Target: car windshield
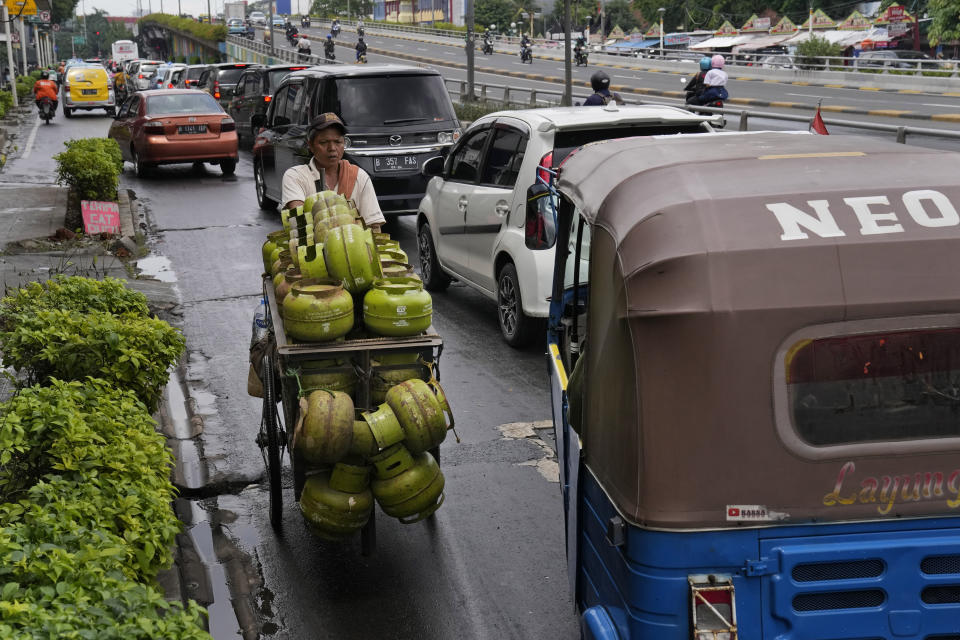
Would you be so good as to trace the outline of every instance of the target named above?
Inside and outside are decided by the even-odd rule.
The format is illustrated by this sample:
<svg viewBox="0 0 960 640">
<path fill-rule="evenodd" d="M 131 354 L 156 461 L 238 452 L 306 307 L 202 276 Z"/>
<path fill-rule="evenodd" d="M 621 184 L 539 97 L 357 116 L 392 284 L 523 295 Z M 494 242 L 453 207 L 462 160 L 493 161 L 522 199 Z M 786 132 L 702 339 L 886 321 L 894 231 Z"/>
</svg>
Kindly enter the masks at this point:
<svg viewBox="0 0 960 640">
<path fill-rule="evenodd" d="M 217 79 L 220 84 L 236 84 L 240 76 L 246 68 L 229 68 L 227 69 L 220 69 Z"/>
<path fill-rule="evenodd" d="M 277 88 L 281 82 L 291 71 L 288 69 L 280 69 L 268 72 L 268 91 L 269 95 L 275 94 Z"/>
<path fill-rule="evenodd" d="M 228 25 L 231 26 L 238 26 L 242 25 L 242 21 L 239 19 L 235 19 L 228 20 Z"/>
<path fill-rule="evenodd" d="M 146 115 L 185 114 L 190 113 L 208 113 L 220 111 L 221 109 L 217 101 L 208 94 L 201 92 L 169 95 L 158 95 L 150 96 L 147 102 Z"/>
<path fill-rule="evenodd" d="M 206 68 L 207 67 L 192 67 L 187 69 L 186 74 L 187 79 L 195 79 L 199 78 Z"/>
<path fill-rule="evenodd" d="M 400 75 L 341 78 L 336 80 L 332 102 L 335 112 L 350 116 L 344 118 L 346 126 L 382 126 L 396 124 L 451 121 L 455 119 L 448 93 L 441 77 L 437 75 Z M 390 100 L 384 100 L 382 96 L 391 96 Z"/>
<path fill-rule="evenodd" d="M 148 75 L 154 73 L 158 68 L 160 64 L 150 64 L 144 63 L 140 65 L 139 73 L 143 75 Z"/>
</svg>

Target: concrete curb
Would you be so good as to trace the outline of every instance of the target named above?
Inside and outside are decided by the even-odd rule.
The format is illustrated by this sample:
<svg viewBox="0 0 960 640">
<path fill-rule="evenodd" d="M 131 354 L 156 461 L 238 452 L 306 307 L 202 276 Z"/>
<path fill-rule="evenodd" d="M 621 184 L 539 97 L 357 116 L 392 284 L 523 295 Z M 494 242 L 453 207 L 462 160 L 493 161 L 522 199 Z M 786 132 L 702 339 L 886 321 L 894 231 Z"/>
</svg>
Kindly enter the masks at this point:
<svg viewBox="0 0 960 640">
<path fill-rule="evenodd" d="M 895 117 L 907 119 L 946 122 L 960 122 L 960 114 L 922 114 L 909 111 L 893 111 L 886 109 L 862 109 L 840 105 L 823 105 L 820 110 L 827 112 L 872 116 Z M 781 80 L 783 84 L 796 86 L 853 89 L 863 91 L 908 94 L 916 93 L 917 89 L 893 89 L 871 86 L 864 86 L 842 83 Z M 466 69 L 468 65 L 459 62 L 441 61 L 424 56 L 368 48 L 368 52 L 435 66 Z M 731 98 L 724 102 L 731 105 L 796 109 L 812 113 L 814 108 L 807 104 L 794 102 L 764 101 L 746 98 Z M 665 91 L 650 89 L 639 89 L 622 85 L 611 85 L 610 89 L 625 95 L 663 97 L 682 100 L 685 96 L 682 91 Z M 678 75 L 690 75 L 691 70 L 682 71 L 637 65 L 594 63 L 594 67 L 640 71 Z M 553 83 L 559 80 L 555 77 L 532 73 L 525 73 L 506 70 L 496 70 L 497 75 Z M 738 69 L 733 67 L 730 76 L 730 80 L 756 82 L 769 82 L 771 78 L 740 76 L 733 75 Z M 409 36 L 399 36 L 377 32 L 378 36 L 418 42 L 438 43 L 434 40 Z M 563 57 L 539 54 L 540 59 L 563 62 Z M 933 91 L 932 94 L 953 97 L 958 95 L 956 91 Z M 338 46 L 353 49 L 348 43 L 337 42 Z"/>
</svg>

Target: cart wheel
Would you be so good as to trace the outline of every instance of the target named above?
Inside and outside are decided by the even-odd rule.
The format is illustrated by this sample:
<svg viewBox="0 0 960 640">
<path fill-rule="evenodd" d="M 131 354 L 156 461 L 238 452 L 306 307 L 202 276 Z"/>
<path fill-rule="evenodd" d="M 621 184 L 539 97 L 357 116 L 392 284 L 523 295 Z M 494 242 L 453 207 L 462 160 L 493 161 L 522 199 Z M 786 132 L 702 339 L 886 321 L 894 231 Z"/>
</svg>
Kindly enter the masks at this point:
<svg viewBox="0 0 960 640">
<path fill-rule="evenodd" d="M 375 511 L 372 512 L 368 521 L 361 530 L 361 552 L 362 556 L 367 557 L 373 554 L 376 546 L 376 538 Z"/>
<path fill-rule="evenodd" d="M 265 432 L 266 440 L 266 463 L 269 486 L 270 510 L 269 514 L 272 526 L 277 530 L 281 530 L 283 505 L 282 493 L 281 458 L 282 439 L 277 411 L 277 395 L 275 387 L 274 364 L 272 356 L 268 354 L 263 357 L 263 383 L 264 389 L 261 434 Z"/>
</svg>

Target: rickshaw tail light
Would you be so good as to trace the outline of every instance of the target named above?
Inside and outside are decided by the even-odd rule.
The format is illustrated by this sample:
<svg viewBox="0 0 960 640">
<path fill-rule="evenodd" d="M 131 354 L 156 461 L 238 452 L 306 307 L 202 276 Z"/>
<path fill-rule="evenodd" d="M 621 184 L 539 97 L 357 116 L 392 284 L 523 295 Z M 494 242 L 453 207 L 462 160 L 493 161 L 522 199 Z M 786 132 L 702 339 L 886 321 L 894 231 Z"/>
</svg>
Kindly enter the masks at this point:
<svg viewBox="0 0 960 640">
<path fill-rule="evenodd" d="M 687 577 L 690 588 L 692 632 L 693 640 L 738 640 L 736 619 L 735 594 L 732 578 L 728 575 L 711 574 L 709 575 L 692 575 Z"/>
<path fill-rule="evenodd" d="M 539 163 L 539 167 L 544 167 L 552 170 L 553 160 L 553 151 L 550 151 L 542 157 Z M 544 183 L 549 184 L 551 179 L 551 174 L 543 169 L 537 168 L 537 175 Z"/>
</svg>

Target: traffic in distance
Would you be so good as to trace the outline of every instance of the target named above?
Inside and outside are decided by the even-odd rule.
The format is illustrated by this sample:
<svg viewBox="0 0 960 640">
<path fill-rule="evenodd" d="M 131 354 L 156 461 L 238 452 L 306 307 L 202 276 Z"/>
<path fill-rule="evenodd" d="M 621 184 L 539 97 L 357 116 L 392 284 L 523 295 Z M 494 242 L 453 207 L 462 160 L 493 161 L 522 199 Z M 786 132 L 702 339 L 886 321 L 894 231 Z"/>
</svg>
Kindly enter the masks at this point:
<svg viewBox="0 0 960 640">
<path fill-rule="evenodd" d="M 296 216 L 310 190 L 340 189 L 347 177 L 374 199 L 349 198 L 372 231 L 408 215 L 415 229 L 418 279 L 437 296 L 455 282 L 492 301 L 502 339 L 513 348 L 545 344 L 563 520 L 568 581 L 584 638 L 942 638 L 955 634 L 960 604 L 960 537 L 957 518 L 960 441 L 958 372 L 953 358 L 960 358 L 960 296 L 953 285 L 960 235 L 960 154 L 867 137 L 778 131 L 732 132 L 722 116 L 671 105 L 624 105 L 605 71 L 591 71 L 591 93 L 580 106 L 498 110 L 462 124 L 440 72 L 411 64 L 365 63 L 353 64 L 172 64 L 132 57 L 110 74 L 99 62 L 72 61 L 53 70 L 65 116 L 98 109 L 111 118 L 104 127 L 138 178 L 161 178 L 167 164 L 211 164 L 231 181 L 241 158 L 252 163 L 252 177 L 235 181 L 278 224 Z M 685 87 L 694 98 L 727 85 L 722 54 L 701 59 Z M 257 35 L 268 19 L 254 12 L 227 25 Z M 534 45 L 520 42 L 519 64 L 530 64 Z M 304 39 L 283 20 L 291 49 Z M 583 41 L 575 52 L 582 65 L 593 64 Z"/>
</svg>

